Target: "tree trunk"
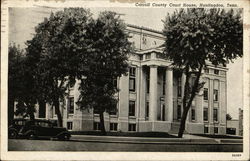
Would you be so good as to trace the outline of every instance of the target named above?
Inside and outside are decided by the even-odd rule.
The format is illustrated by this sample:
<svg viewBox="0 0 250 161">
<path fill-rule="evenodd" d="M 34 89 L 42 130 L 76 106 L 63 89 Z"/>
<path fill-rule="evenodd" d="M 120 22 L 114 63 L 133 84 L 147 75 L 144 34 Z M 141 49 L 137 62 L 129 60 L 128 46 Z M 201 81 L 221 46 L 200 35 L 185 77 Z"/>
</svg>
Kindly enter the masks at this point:
<svg viewBox="0 0 250 161">
<path fill-rule="evenodd" d="M 33 112 L 30 112 L 29 114 L 30 120 L 34 120 L 33 121 L 35 120 L 35 116 Z"/>
<path fill-rule="evenodd" d="M 189 109 L 187 106 L 186 108 L 184 108 L 183 114 L 182 114 L 180 126 L 178 134 L 178 137 L 182 138 L 183 136 L 183 132 L 184 134 L 186 120 Z"/>
<path fill-rule="evenodd" d="M 106 135 L 106 132 L 104 122 L 104 111 L 100 111 L 99 115 L 100 117 L 100 125 L 101 133 L 102 135 Z"/>
<path fill-rule="evenodd" d="M 55 112 L 57 116 L 57 125 L 58 127 L 62 127 L 62 116 L 60 111 L 60 107 L 59 98 L 58 98 L 54 100 L 53 103 L 55 108 Z"/>
<path fill-rule="evenodd" d="M 188 104 L 186 104 L 188 96 L 190 91 L 188 91 L 189 85 L 189 77 L 190 79 L 189 67 L 186 67 L 185 69 L 186 79 L 184 92 L 183 103 L 183 108 L 184 110 L 181 118 L 181 122 L 178 134 L 178 137 L 182 138 L 184 133 L 186 120 L 188 112 L 191 106 L 193 99 L 195 98 L 197 89 L 198 89 L 199 83 L 200 78 L 203 65 L 201 64 L 198 72 L 193 86 L 191 91 L 191 95 L 188 101 Z"/>
</svg>

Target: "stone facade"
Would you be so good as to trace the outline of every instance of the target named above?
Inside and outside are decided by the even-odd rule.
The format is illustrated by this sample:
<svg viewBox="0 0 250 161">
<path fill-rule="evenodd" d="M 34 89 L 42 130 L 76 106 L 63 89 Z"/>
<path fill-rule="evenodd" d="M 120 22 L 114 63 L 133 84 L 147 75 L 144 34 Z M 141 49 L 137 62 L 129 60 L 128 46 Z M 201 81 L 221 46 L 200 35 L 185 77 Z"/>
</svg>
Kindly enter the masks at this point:
<svg viewBox="0 0 250 161">
<path fill-rule="evenodd" d="M 180 119 L 182 111 L 182 98 L 184 91 L 184 87 L 185 75 L 180 74 L 178 70 L 174 69 L 170 66 L 171 62 L 164 59 L 162 54 L 163 50 L 161 46 L 164 42 L 164 38 L 161 32 L 137 26 L 128 25 L 127 30 L 131 36 L 131 41 L 137 50 L 130 54 L 129 61 L 131 67 L 128 74 L 117 79 L 117 84 L 120 91 L 117 95 L 119 102 L 117 106 L 118 112 L 109 114 L 105 112 L 105 127 L 107 131 L 134 131 L 141 132 L 150 131 L 177 132 L 180 123 Z M 195 97 L 188 115 L 186 126 L 186 132 L 191 133 L 226 134 L 226 73 L 227 69 L 220 66 L 216 67 L 208 64 L 208 69 L 203 72 L 201 79 L 206 82 L 202 91 Z M 74 87 L 70 90 L 69 97 L 64 100 L 61 104 L 61 108 L 63 119 L 63 125 L 69 129 L 76 130 L 90 131 L 99 129 L 99 118 L 98 114 L 94 114 L 93 110 L 79 110 L 76 104 L 79 94 L 78 88 L 79 82 L 77 82 Z M 56 119 L 56 115 L 49 105 L 46 105 L 46 112 L 45 119 Z"/>
</svg>

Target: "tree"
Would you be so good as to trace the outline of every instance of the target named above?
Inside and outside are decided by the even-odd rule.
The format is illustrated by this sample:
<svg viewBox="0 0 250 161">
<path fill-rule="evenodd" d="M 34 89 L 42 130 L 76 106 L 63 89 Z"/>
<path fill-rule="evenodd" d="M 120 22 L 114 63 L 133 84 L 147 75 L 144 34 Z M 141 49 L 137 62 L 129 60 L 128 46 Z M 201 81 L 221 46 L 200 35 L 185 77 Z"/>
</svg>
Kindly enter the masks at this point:
<svg viewBox="0 0 250 161">
<path fill-rule="evenodd" d="M 126 26 L 117 14 L 113 12 L 106 11 L 101 13 L 96 20 L 92 19 L 88 27 L 87 34 L 88 40 L 91 40 L 87 43 L 92 47 L 88 50 L 88 57 L 84 56 L 89 68 L 79 79 L 81 79 L 80 88 L 80 95 L 78 103 L 81 109 L 87 108 L 91 108 L 98 112 L 100 117 L 100 126 L 102 134 L 106 134 L 104 123 L 104 118 L 103 114 L 105 111 L 108 112 L 115 109 L 118 99 L 114 96 L 118 91 L 118 89 L 114 82 L 115 80 L 123 74 L 126 74 L 128 69 L 128 54 L 131 49 L 131 44 L 128 40 L 128 34 L 125 30 Z"/>
<path fill-rule="evenodd" d="M 237 9 L 226 10 L 222 9 L 205 9 L 201 8 L 197 9 L 191 9 L 182 9 L 175 11 L 172 15 L 168 14 L 164 22 L 164 28 L 163 32 L 166 39 L 164 46 L 165 46 L 164 52 L 167 58 L 173 62 L 172 64 L 174 67 L 182 69 L 184 74 L 186 75 L 186 79 L 184 88 L 183 105 L 183 110 L 178 137 L 182 137 L 184 132 L 187 115 L 193 100 L 202 87 L 204 83 L 200 81 L 202 71 L 206 66 L 207 61 L 209 61 L 214 65 L 225 65 L 237 57 L 242 57 L 243 39 L 243 31 L 241 14 L 241 10 Z M 192 76 L 195 80 L 194 83 L 189 83 Z"/>
<path fill-rule="evenodd" d="M 232 120 L 232 116 L 230 114 L 226 114 L 226 120 Z"/>
<path fill-rule="evenodd" d="M 39 91 L 40 95 L 39 97 L 40 101 L 44 101 L 51 104 L 55 108 L 55 112 L 57 116 L 58 120 L 58 126 L 62 126 L 62 118 L 60 110 L 60 101 L 64 99 L 67 94 L 68 88 L 70 84 L 74 84 L 76 74 L 82 73 L 80 69 L 85 69 L 78 67 L 85 63 L 81 61 L 81 54 L 86 52 L 86 41 L 85 37 L 86 33 L 86 23 L 87 25 L 91 15 L 88 10 L 81 8 L 68 8 L 61 11 L 54 13 L 56 14 L 51 13 L 49 19 L 46 19 L 36 27 L 36 32 L 32 40 L 27 42 L 28 47 L 27 50 L 27 55 L 33 75 L 35 79 L 40 86 L 36 88 Z"/>
<path fill-rule="evenodd" d="M 21 116 L 25 117 L 29 116 L 31 120 L 34 119 L 34 116 L 36 100 L 35 95 L 36 95 L 35 88 L 34 80 L 31 74 L 28 69 L 27 63 L 24 50 L 20 49 L 20 47 L 15 45 L 16 44 L 10 44 L 9 47 L 9 57 L 8 84 L 8 119 L 9 123 L 10 123 L 14 116 L 14 114 L 19 115 L 23 115 Z M 14 111 L 14 105 L 16 101 L 16 111 Z"/>
</svg>

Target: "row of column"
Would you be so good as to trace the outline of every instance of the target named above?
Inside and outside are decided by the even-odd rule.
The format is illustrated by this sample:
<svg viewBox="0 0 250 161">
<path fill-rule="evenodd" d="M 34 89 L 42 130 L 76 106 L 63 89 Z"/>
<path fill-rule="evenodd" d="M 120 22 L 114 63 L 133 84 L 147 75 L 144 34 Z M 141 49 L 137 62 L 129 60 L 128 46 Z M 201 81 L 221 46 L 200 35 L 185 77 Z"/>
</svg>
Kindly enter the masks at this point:
<svg viewBox="0 0 250 161">
<path fill-rule="evenodd" d="M 152 121 L 157 121 L 157 116 L 158 100 L 157 102 L 158 96 L 158 75 L 157 66 L 153 66 L 150 66 L 150 81 L 149 102 L 149 120 Z M 173 122 L 173 72 L 172 68 L 169 68 L 169 66 L 166 70 L 166 74 L 165 97 L 165 116 L 167 116 L 167 121 Z"/>
</svg>

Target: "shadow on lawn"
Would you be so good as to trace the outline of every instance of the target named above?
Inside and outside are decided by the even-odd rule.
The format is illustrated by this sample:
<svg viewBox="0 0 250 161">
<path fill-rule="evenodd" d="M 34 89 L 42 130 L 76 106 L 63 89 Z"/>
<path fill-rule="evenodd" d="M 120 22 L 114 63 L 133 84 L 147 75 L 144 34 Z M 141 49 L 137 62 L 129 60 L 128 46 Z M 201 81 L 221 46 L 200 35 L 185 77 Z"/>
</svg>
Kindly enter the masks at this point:
<svg viewBox="0 0 250 161">
<path fill-rule="evenodd" d="M 168 138 L 177 138 L 179 137 L 163 132 L 107 132 L 107 135 L 105 136 L 116 136 L 133 137 L 151 137 Z M 91 135 L 102 136 L 101 132 L 99 131 L 70 131 L 71 135 Z"/>
</svg>

